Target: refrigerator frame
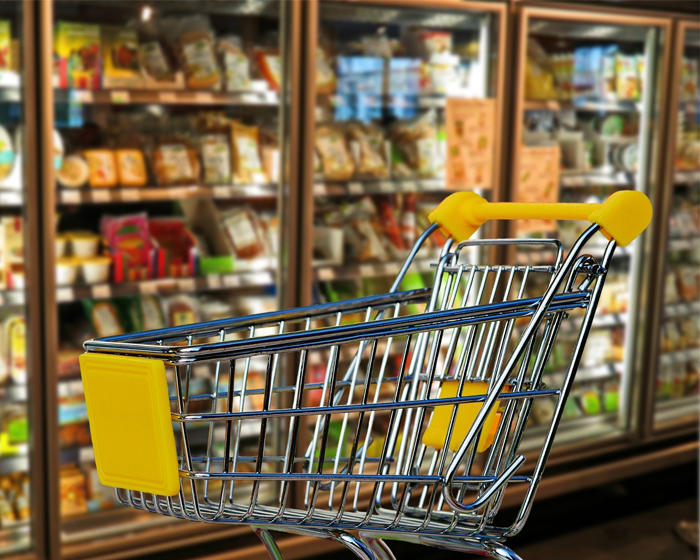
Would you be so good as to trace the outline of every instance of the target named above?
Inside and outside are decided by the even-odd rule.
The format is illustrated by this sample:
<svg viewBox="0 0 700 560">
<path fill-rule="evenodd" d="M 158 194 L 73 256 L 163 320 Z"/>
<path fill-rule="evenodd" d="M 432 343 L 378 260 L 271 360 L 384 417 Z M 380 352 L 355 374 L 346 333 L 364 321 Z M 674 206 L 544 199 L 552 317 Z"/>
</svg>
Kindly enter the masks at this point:
<svg viewBox="0 0 700 560">
<path fill-rule="evenodd" d="M 660 85 L 655 101 L 658 108 L 657 118 L 654 124 L 659 129 L 658 138 L 666 129 L 667 112 L 666 93 L 671 48 L 673 19 L 637 10 L 624 10 L 594 6 L 573 6 L 557 3 L 528 2 L 519 0 L 512 2 L 515 32 L 512 48 L 515 70 L 511 85 L 512 104 L 510 150 L 511 171 L 507 179 L 507 191 L 510 201 L 516 192 L 521 141 L 526 104 L 525 93 L 525 64 L 529 23 L 531 19 L 536 18 L 595 24 L 626 25 L 657 27 L 665 32 L 662 50 L 657 53 L 660 60 L 656 84 Z M 647 381 L 644 369 L 644 344 L 647 335 L 644 328 L 630 330 L 628 321 L 628 331 L 636 337 L 632 343 L 628 338 L 626 348 L 633 344 L 637 347 L 633 357 L 629 392 L 630 406 L 627 416 L 629 427 L 602 440 L 584 440 L 577 442 L 555 445 L 552 450 L 550 463 L 566 462 L 568 457 L 583 455 L 587 457 L 596 457 L 617 448 L 634 446 L 643 442 L 643 412 Z M 648 308 L 643 303 L 652 283 L 650 267 L 641 275 L 641 262 L 649 263 L 654 257 L 653 241 L 656 230 L 654 224 L 643 236 L 643 247 L 639 247 L 636 266 L 630 268 L 630 275 L 642 276 L 633 280 L 638 287 L 641 317 L 637 317 L 637 324 L 649 324 Z M 651 171 L 647 184 L 650 188 L 649 196 L 654 202 L 662 188 L 663 169 L 660 161 L 664 156 L 664 151 L 652 134 L 649 138 L 650 161 L 648 166 Z"/>
<path fill-rule="evenodd" d="M 675 156 L 677 144 L 678 116 L 681 71 L 685 32 L 690 29 L 700 30 L 700 21 L 688 19 L 674 19 L 673 26 L 671 67 L 669 74 L 666 109 L 668 117 L 664 134 L 667 141 L 663 156 L 663 178 L 656 202 L 655 222 L 656 242 L 653 253 L 661 257 L 665 256 L 669 235 L 669 218 L 673 204 L 675 165 Z M 654 365 L 647 370 L 643 408 L 641 415 L 644 439 L 664 439 L 698 432 L 700 413 L 693 419 L 686 417 L 657 426 L 654 421 L 656 406 L 656 381 L 659 370 L 660 351 L 659 336 L 664 313 L 664 286 L 668 260 L 664 259 L 654 270 L 651 289 L 650 308 L 650 318 L 647 337 L 645 363 Z"/>
</svg>

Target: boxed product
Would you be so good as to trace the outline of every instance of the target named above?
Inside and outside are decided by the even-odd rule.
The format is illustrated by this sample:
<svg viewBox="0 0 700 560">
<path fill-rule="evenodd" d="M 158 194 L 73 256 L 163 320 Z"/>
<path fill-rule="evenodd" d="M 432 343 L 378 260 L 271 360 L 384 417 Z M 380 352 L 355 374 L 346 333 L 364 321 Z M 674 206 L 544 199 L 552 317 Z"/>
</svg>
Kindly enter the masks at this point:
<svg viewBox="0 0 700 560">
<path fill-rule="evenodd" d="M 139 63 L 138 38 L 135 30 L 114 26 L 103 26 L 101 30 L 103 66 L 103 88 L 142 88 L 144 82 Z"/>
<path fill-rule="evenodd" d="M 180 65 L 184 71 L 186 88 L 194 90 L 221 90 L 221 73 L 218 65 L 215 42 L 215 37 L 209 19 L 206 15 L 197 14 L 188 16 L 167 18 L 163 20 L 161 26 L 180 61 Z"/>
<path fill-rule="evenodd" d="M 241 38 L 234 35 L 229 35 L 219 39 L 217 49 L 224 73 L 223 80 L 226 91 L 235 91 L 248 88 L 250 87 L 250 66 L 248 58 L 243 50 L 242 45 Z"/>
<path fill-rule="evenodd" d="M 0 72 L 10 71 L 14 69 L 14 65 L 12 44 L 11 31 L 11 22 L 8 20 L 0 20 Z"/>
<path fill-rule="evenodd" d="M 157 218 L 149 220 L 148 224 L 152 245 L 154 250 L 153 255 L 154 262 L 153 269 L 156 277 L 171 277 L 196 276 L 197 251 L 194 237 L 185 224 L 185 220 L 181 218 Z"/>
<path fill-rule="evenodd" d="M 59 87 L 64 89 L 68 88 L 97 90 L 101 85 L 101 54 L 100 25 L 60 21 L 55 25 L 54 40 L 55 64 Z"/>
<path fill-rule="evenodd" d="M 120 216 L 103 216 L 101 223 L 101 233 L 106 242 L 109 249 L 114 258 L 114 282 L 138 280 L 153 277 L 152 262 L 152 248 L 147 215 L 143 213 L 134 215 Z"/>
</svg>

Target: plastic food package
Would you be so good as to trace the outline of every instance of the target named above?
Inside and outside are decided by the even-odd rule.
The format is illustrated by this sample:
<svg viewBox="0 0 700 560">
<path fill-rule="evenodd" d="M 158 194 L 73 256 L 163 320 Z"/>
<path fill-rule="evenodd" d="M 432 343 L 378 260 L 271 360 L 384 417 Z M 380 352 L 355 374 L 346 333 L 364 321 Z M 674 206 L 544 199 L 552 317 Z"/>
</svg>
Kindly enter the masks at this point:
<svg viewBox="0 0 700 560">
<path fill-rule="evenodd" d="M 12 41 L 11 36 L 11 22 L 8 20 L 0 20 L 0 71 L 10 70 L 14 68 L 13 52 L 11 46 Z"/>
<path fill-rule="evenodd" d="M 682 99 L 695 100 L 699 97 L 698 84 L 699 80 L 698 71 L 698 60 L 691 58 L 683 57 L 681 69 L 681 83 L 680 90 Z"/>
<path fill-rule="evenodd" d="M 280 154 L 279 141 L 277 135 L 272 131 L 261 130 L 260 133 L 262 160 L 262 164 L 267 182 L 272 183 L 277 183 L 280 179 Z"/>
<path fill-rule="evenodd" d="M 199 161 L 196 150 L 191 147 L 188 142 L 177 139 L 170 141 L 164 141 L 158 144 L 152 153 L 153 169 L 158 185 L 186 185 L 195 183 L 199 180 L 200 172 Z"/>
<path fill-rule="evenodd" d="M 336 126 L 320 126 L 316 131 L 315 145 L 321 158 L 323 173 L 325 179 L 331 181 L 345 181 L 349 180 L 353 177 L 355 170 L 355 166 L 349 153 L 344 135 L 341 129 Z"/>
<path fill-rule="evenodd" d="M 197 300 L 190 296 L 184 295 L 177 295 L 164 300 L 164 304 L 166 311 L 166 318 L 169 326 L 174 327 L 196 323 L 200 321 L 198 310 Z"/>
<path fill-rule="evenodd" d="M 71 188 L 78 188 L 82 187 L 88 182 L 90 174 L 89 166 L 83 157 L 76 155 L 72 155 L 63 159 L 62 167 L 56 174 L 57 181 L 62 187 Z"/>
<path fill-rule="evenodd" d="M 101 64 L 100 29 L 98 25 L 60 21 L 56 23 L 54 34 L 55 69 L 58 76 L 58 86 L 64 89 L 68 88 L 98 90 L 101 86 L 100 70 Z"/>
<path fill-rule="evenodd" d="M 165 328 L 166 326 L 160 299 L 156 296 L 142 296 L 129 299 L 129 313 L 132 324 L 137 331 L 145 331 Z"/>
<path fill-rule="evenodd" d="M 358 176 L 363 177 L 377 179 L 388 177 L 388 167 L 382 155 L 383 145 L 383 134 L 378 128 L 358 123 L 352 123 L 348 125 L 348 137 L 351 143 L 351 152 L 356 146 L 357 155 L 356 157 L 357 171 Z"/>
<path fill-rule="evenodd" d="M 280 89 L 282 69 L 282 61 L 278 50 L 274 49 L 269 50 L 258 50 L 254 55 L 261 73 L 266 80 L 271 89 L 278 92 Z"/>
<path fill-rule="evenodd" d="M 616 90 L 618 99 L 625 100 L 635 100 L 639 98 L 640 94 L 640 84 L 637 65 L 637 58 L 633 55 L 626 55 L 618 53 L 616 57 Z"/>
<path fill-rule="evenodd" d="M 141 187 L 146 185 L 148 178 L 144 156 L 142 151 L 137 149 L 117 149 L 115 153 L 119 184 L 125 187 Z"/>
<path fill-rule="evenodd" d="M 395 123 L 390 130 L 390 138 L 399 154 L 392 154 L 392 160 L 396 159 L 396 163 L 399 168 L 401 163 L 405 164 L 414 174 L 420 177 L 434 177 L 439 169 L 439 155 L 437 131 L 433 123 L 435 117 L 433 113 L 427 113 L 412 121 Z"/>
<path fill-rule="evenodd" d="M 128 268 L 142 268 L 148 266 L 150 259 L 151 244 L 147 217 L 146 213 L 136 214 L 116 217 L 112 216 L 103 216 L 101 224 L 101 233 L 113 253 L 124 256 Z"/>
<path fill-rule="evenodd" d="M 137 28 L 139 43 L 138 52 L 141 69 L 148 87 L 183 88 L 182 75 L 175 72 L 176 61 L 175 57 L 163 38 L 156 22 L 152 20 L 147 22 L 138 22 Z"/>
<path fill-rule="evenodd" d="M 200 151 L 202 158 L 204 180 L 205 184 L 230 184 L 232 180 L 231 165 L 231 154 L 229 140 L 226 134 L 209 133 L 205 134 L 200 137 Z"/>
<path fill-rule="evenodd" d="M 88 165 L 89 171 L 89 185 L 94 188 L 115 187 L 117 184 L 117 173 L 115 160 L 113 151 L 106 149 L 95 149 L 93 150 L 86 150 L 83 154 Z"/>
<path fill-rule="evenodd" d="M 227 91 L 234 91 L 248 88 L 250 85 L 250 66 L 248 58 L 243 50 L 240 37 L 232 35 L 220 38 L 217 47 L 218 52 L 224 72 L 224 86 Z"/>
<path fill-rule="evenodd" d="M 259 131 L 256 126 L 247 126 L 234 120 L 231 124 L 231 138 L 233 157 L 234 177 L 235 183 L 243 184 L 260 183 L 265 182 L 265 176 L 260 159 L 260 152 Z"/>
<path fill-rule="evenodd" d="M 125 331 L 121 317 L 114 302 L 110 300 L 83 300 L 84 309 L 98 337 L 103 337 L 114 336 L 124 334 Z"/>
<path fill-rule="evenodd" d="M 316 55 L 316 92 L 319 94 L 329 94 L 334 92 L 336 87 L 336 77 L 325 50 L 321 47 L 317 47 Z"/>
<path fill-rule="evenodd" d="M 0 181 L 1 181 L 7 178 L 12 170 L 15 158 L 15 154 L 11 138 L 8 132 L 4 127 L 0 126 Z"/>
<path fill-rule="evenodd" d="M 103 60 L 103 88 L 139 88 L 143 86 L 143 79 L 140 69 L 138 39 L 136 31 L 132 29 L 113 26 L 101 26 L 101 45 Z"/>
<path fill-rule="evenodd" d="M 700 289 L 698 285 L 698 275 L 697 268 L 692 266 L 685 266 L 677 268 L 676 275 L 678 290 L 683 300 L 687 302 L 692 302 L 698 300 L 700 297 Z"/>
<path fill-rule="evenodd" d="M 179 58 L 185 75 L 185 81 L 187 89 L 200 90 L 221 89 L 221 74 L 217 61 L 214 34 L 208 17 L 204 15 L 192 15 L 178 18 L 163 18 L 162 27 Z"/>
<path fill-rule="evenodd" d="M 249 259 L 262 256 L 266 253 L 266 248 L 258 216 L 250 209 L 245 208 L 241 209 L 237 209 L 227 213 L 222 216 L 221 223 L 231 246 L 236 256 L 241 259 Z"/>
</svg>

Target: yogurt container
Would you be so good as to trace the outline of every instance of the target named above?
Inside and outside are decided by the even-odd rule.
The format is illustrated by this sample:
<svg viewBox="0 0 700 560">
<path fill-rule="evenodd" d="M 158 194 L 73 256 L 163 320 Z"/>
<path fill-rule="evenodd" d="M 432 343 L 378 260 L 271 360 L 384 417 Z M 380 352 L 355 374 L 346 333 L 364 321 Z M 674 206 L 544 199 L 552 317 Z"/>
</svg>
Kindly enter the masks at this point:
<svg viewBox="0 0 700 560">
<path fill-rule="evenodd" d="M 79 264 L 75 259 L 68 257 L 64 257 L 56 259 L 56 281 L 57 285 L 62 286 L 75 284 L 78 274 Z"/>
<path fill-rule="evenodd" d="M 84 258 L 93 257 L 97 255 L 100 241 L 100 236 L 96 234 L 85 232 L 74 232 L 66 234 L 70 240 L 72 252 L 75 257 Z"/>
<path fill-rule="evenodd" d="M 87 284 L 105 283 L 109 281 L 111 258 L 107 256 L 95 256 L 91 257 L 88 257 L 81 260 L 81 267 L 83 278 Z"/>
<path fill-rule="evenodd" d="M 55 239 L 55 248 L 56 258 L 60 258 L 66 256 L 67 238 L 63 235 L 57 235 Z"/>
</svg>

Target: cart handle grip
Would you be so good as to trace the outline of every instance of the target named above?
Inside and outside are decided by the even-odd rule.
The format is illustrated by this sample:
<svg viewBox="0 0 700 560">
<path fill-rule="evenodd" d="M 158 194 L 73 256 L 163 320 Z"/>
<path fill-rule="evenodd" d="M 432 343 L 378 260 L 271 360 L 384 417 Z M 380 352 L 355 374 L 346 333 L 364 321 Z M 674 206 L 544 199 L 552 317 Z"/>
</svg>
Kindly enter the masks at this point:
<svg viewBox="0 0 700 560">
<path fill-rule="evenodd" d="M 497 203 L 489 202 L 475 193 L 466 191 L 452 194 L 441 202 L 429 215 L 430 221 L 438 226 L 445 235 L 459 242 L 469 239 L 485 221 L 496 219 L 503 220 L 535 219 L 542 220 L 587 220 L 600 226 L 601 232 L 610 240 L 615 240 L 620 246 L 626 246 L 642 233 L 650 223 L 652 215 L 652 206 L 647 196 L 639 191 L 627 190 L 614 193 L 603 204 L 587 203 Z"/>
</svg>

